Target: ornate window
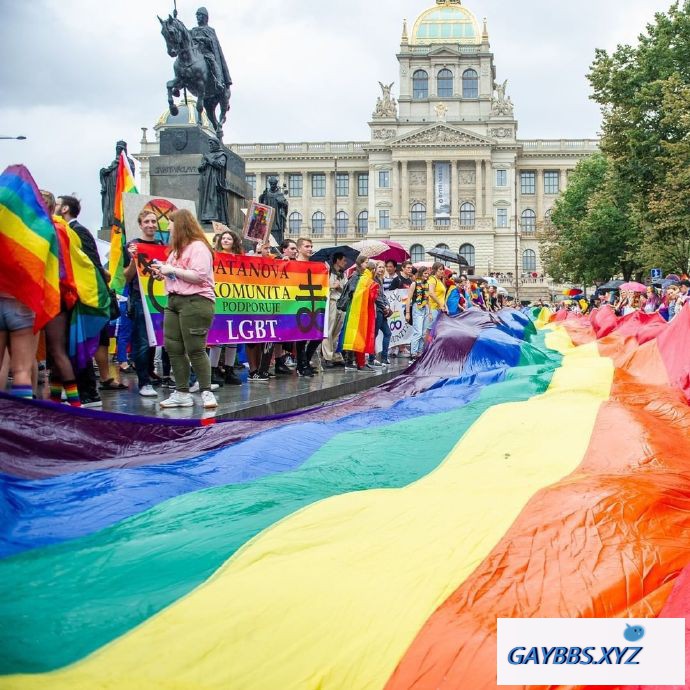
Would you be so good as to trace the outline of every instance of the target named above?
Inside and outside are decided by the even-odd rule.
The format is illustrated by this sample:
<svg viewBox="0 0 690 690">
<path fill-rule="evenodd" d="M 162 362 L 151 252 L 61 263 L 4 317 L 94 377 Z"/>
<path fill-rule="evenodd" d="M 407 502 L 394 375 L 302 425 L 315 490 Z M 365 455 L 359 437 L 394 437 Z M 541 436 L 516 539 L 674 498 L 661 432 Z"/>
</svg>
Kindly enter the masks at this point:
<svg viewBox="0 0 690 690">
<path fill-rule="evenodd" d="M 420 244 L 415 244 L 410 247 L 410 253 L 411 261 L 414 263 L 420 262 L 425 260 L 425 251 L 424 247 Z"/>
<path fill-rule="evenodd" d="M 507 169 L 496 169 L 496 187 L 504 187 L 508 186 L 507 173 Z"/>
<path fill-rule="evenodd" d="M 390 188 L 390 170 L 380 170 L 378 174 L 378 188 Z"/>
<path fill-rule="evenodd" d="M 380 209 L 378 214 L 379 222 L 379 229 L 387 230 L 390 229 L 390 210 L 386 209 Z"/>
<path fill-rule="evenodd" d="M 368 196 L 368 184 L 369 178 L 368 173 L 360 173 L 358 176 L 358 196 L 363 197 Z"/>
<path fill-rule="evenodd" d="M 536 271 L 536 252 L 531 249 L 527 249 L 523 251 L 522 258 L 522 267 L 523 271 L 527 271 L 532 272 Z"/>
<path fill-rule="evenodd" d="M 298 197 L 302 197 L 303 193 L 303 178 L 301 174 L 291 174 L 288 178 L 288 189 L 290 198 Z"/>
<path fill-rule="evenodd" d="M 302 216 L 299 212 L 295 211 L 289 215 L 289 231 L 290 235 L 299 236 L 301 232 Z"/>
<path fill-rule="evenodd" d="M 478 73 L 473 69 L 467 69 L 462 76 L 462 84 L 463 98 L 478 98 L 479 92 L 479 86 Z"/>
<path fill-rule="evenodd" d="M 440 97 L 453 97 L 453 74 L 451 70 L 447 69 L 442 69 L 437 76 L 437 95 Z"/>
<path fill-rule="evenodd" d="M 336 173 L 336 197 L 345 197 L 349 196 L 349 173 Z"/>
<path fill-rule="evenodd" d="M 423 70 L 416 70 L 413 74 L 413 98 L 417 100 L 428 98 L 428 73 Z"/>
<path fill-rule="evenodd" d="M 545 171 L 544 174 L 544 190 L 545 194 L 549 194 L 554 195 L 560 193 L 560 175 L 559 171 Z"/>
<path fill-rule="evenodd" d="M 357 234 L 360 236 L 365 236 L 368 231 L 368 211 L 364 210 L 359 213 L 357 219 Z"/>
<path fill-rule="evenodd" d="M 323 237 L 324 233 L 325 223 L 325 215 L 320 211 L 316 211 L 312 216 L 312 236 L 317 237 Z"/>
<path fill-rule="evenodd" d="M 533 171 L 524 171 L 520 173 L 521 194 L 526 195 L 531 195 L 535 194 L 536 186 L 536 173 Z"/>
<path fill-rule="evenodd" d="M 466 243 L 460 246 L 459 251 L 460 256 L 464 258 L 467 262 L 469 266 L 475 266 L 475 248 L 472 244 Z"/>
<path fill-rule="evenodd" d="M 461 205 L 460 210 L 460 225 L 466 227 L 471 227 L 475 225 L 475 207 L 471 202 L 466 202 Z"/>
<path fill-rule="evenodd" d="M 498 228 L 504 228 L 508 227 L 508 208 L 498 208 L 496 211 L 496 224 Z"/>
<path fill-rule="evenodd" d="M 347 235 L 348 221 L 348 214 L 343 211 L 339 211 L 336 215 L 335 228 L 336 236 L 343 236 Z"/>
<path fill-rule="evenodd" d="M 552 210 L 554 209 L 547 209 L 544 215 L 544 222 L 548 224 L 552 222 Z"/>
<path fill-rule="evenodd" d="M 325 197 L 326 193 L 326 175 L 321 173 L 312 173 L 312 197 Z"/>
<path fill-rule="evenodd" d="M 531 209 L 525 209 L 521 215 L 521 228 L 523 232 L 532 233 L 536 231 L 536 213 Z"/>
<path fill-rule="evenodd" d="M 426 224 L 426 206 L 422 203 L 414 203 L 411 208 L 411 215 L 410 215 L 412 227 L 424 227 Z"/>
</svg>

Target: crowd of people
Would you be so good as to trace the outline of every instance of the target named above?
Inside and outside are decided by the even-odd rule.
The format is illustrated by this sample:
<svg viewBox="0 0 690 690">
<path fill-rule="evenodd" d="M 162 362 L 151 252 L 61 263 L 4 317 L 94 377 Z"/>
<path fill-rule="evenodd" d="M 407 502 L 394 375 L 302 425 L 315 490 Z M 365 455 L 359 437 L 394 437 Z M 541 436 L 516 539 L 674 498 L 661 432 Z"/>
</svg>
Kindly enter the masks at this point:
<svg viewBox="0 0 690 690">
<path fill-rule="evenodd" d="M 150 265 L 153 278 L 164 281 L 168 298 L 164 316 L 164 347 L 155 349 L 149 343 L 144 306 L 137 274 L 137 246 L 162 244 L 156 214 L 145 208 L 138 216 L 139 233 L 125 247 L 124 275 L 126 286 L 111 315 L 111 323 L 102 329 L 93 359 L 80 369 L 69 355 L 71 301 L 64 294 L 60 312 L 39 334 L 33 334 L 34 314 L 17 299 L 0 294 L 0 352 L 4 353 L 0 375 L 0 390 L 5 388 L 9 371 L 12 376 L 12 393 L 20 397 L 37 397 L 84 407 L 102 407 L 101 391 L 128 391 L 124 376 L 135 374 L 139 396 L 159 399 L 161 389 L 172 389 L 168 397 L 159 401 L 162 408 L 193 407 L 196 392 L 204 409 L 218 406 L 214 391 L 221 386 L 264 383 L 275 377 L 296 376 L 310 378 L 325 370 L 339 368 L 355 371 L 377 370 L 390 366 L 392 358 L 419 359 L 430 340 L 439 314 L 455 315 L 467 310 L 497 311 L 504 307 L 520 307 L 492 277 L 484 278 L 453 272 L 440 262 L 432 264 L 375 260 L 360 254 L 351 267 L 345 255 L 337 250 L 329 258 L 328 307 L 323 340 L 254 343 L 208 346 L 207 338 L 214 316 L 214 254 L 244 254 L 246 244 L 238 234 L 226 228 L 210 243 L 195 217 L 187 210 L 174 211 L 170 218 L 167 260 Z M 658 313 L 670 321 L 690 299 L 690 280 L 667 281 L 662 290 L 650 285 L 645 291 L 603 291 L 588 301 L 576 298 L 562 301 L 556 308 L 584 312 L 609 304 L 620 317 L 635 311 Z M 107 285 L 111 277 L 101 262 L 92 234 L 78 222 L 80 202 L 71 194 L 56 198 L 49 192 L 41 192 L 47 210 L 55 216 L 55 228 L 65 243 L 65 224 L 78 236 L 81 248 Z M 271 260 L 312 261 L 313 247 L 311 238 L 287 239 L 274 251 L 267 242 L 248 252 Z M 411 327 L 411 342 L 390 348 L 391 291 L 402 291 L 403 317 Z M 117 345 L 114 358 L 110 361 L 109 344 L 114 335 Z"/>
</svg>

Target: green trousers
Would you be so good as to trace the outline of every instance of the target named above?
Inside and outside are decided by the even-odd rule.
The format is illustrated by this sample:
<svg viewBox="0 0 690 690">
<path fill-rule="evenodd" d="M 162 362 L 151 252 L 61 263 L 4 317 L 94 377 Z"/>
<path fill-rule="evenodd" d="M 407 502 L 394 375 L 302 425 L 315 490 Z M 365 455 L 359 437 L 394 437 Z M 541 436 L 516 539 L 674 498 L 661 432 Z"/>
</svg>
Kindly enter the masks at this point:
<svg viewBox="0 0 690 690">
<path fill-rule="evenodd" d="M 207 298 L 197 295 L 180 295 L 170 294 L 164 316 L 164 335 L 165 347 L 168 353 L 176 383 L 176 389 L 184 393 L 189 391 L 190 362 L 198 378 L 201 391 L 211 390 L 211 366 L 206 350 L 208 332 L 214 316 L 214 304 Z"/>
</svg>

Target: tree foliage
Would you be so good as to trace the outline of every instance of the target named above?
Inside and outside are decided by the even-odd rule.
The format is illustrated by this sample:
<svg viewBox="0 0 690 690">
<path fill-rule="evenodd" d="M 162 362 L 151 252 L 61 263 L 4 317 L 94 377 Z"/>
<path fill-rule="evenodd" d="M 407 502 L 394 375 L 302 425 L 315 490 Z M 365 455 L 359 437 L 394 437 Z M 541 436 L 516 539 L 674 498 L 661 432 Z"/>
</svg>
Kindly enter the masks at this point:
<svg viewBox="0 0 690 690">
<path fill-rule="evenodd" d="M 602 106 L 603 120 L 602 152 L 609 160 L 611 177 L 617 189 L 629 191 L 628 217 L 637 225 L 639 253 L 628 257 L 631 262 L 642 261 L 646 268 L 657 265 L 669 271 L 687 271 L 690 252 L 689 229 L 690 219 L 688 167 L 690 163 L 690 125 L 688 91 L 690 84 L 690 0 L 674 3 L 667 13 L 658 13 L 634 46 L 620 45 L 611 55 L 599 49 L 588 76 L 593 89 L 593 98 Z"/>
</svg>

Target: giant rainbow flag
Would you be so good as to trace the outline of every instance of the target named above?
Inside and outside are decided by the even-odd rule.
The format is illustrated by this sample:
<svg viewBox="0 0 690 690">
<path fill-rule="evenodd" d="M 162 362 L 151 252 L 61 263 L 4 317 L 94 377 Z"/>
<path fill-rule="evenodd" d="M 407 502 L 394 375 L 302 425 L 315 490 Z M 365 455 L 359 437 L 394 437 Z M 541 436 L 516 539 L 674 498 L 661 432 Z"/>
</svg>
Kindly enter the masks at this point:
<svg viewBox="0 0 690 690">
<path fill-rule="evenodd" d="M 0 397 L 0 411 L 7 434 L 0 436 L 1 507 L 0 574 L 0 687 L 11 689 L 318 689 L 487 689 L 496 687 L 496 617 L 690 617 L 690 413 L 689 398 L 690 306 L 670 323 L 636 314 L 618 320 L 608 309 L 587 318 L 551 319 L 549 312 L 471 312 L 439 319 L 430 349 L 403 376 L 355 398 L 289 417 L 214 423 L 153 420 Z"/>
<path fill-rule="evenodd" d="M 126 283 L 124 276 L 124 255 L 126 240 L 124 216 L 124 193 L 138 193 L 126 154 L 122 150 L 120 157 L 116 174 L 116 182 L 113 213 L 114 223 L 111 229 L 111 244 L 108 270 L 111 276 L 110 287 L 121 295 Z"/>
<path fill-rule="evenodd" d="M 58 238 L 49 214 L 43 202 L 36 184 L 28 169 L 22 165 L 14 165 L 6 168 L 0 177 L 0 293 L 10 294 L 31 309 L 36 315 L 34 327 L 36 332 L 60 312 L 59 266 L 60 254 Z"/>
</svg>

